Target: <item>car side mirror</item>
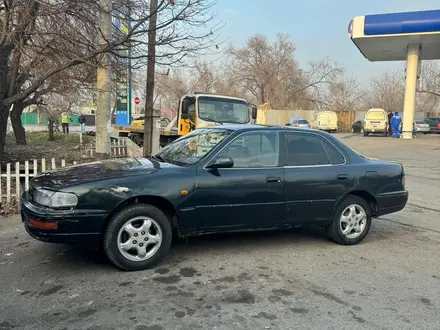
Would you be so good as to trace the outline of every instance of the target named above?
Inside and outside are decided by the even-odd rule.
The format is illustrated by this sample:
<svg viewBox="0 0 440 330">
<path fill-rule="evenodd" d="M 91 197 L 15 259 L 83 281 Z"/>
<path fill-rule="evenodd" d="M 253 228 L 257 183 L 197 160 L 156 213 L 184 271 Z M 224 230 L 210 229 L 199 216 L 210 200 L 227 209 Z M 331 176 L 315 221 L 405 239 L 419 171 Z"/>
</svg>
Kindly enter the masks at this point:
<svg viewBox="0 0 440 330">
<path fill-rule="evenodd" d="M 227 168 L 231 168 L 234 166 L 234 162 L 232 158 L 224 157 L 220 157 L 218 158 L 217 158 L 212 162 L 208 165 L 207 164 L 206 168 L 211 169 Z"/>
</svg>

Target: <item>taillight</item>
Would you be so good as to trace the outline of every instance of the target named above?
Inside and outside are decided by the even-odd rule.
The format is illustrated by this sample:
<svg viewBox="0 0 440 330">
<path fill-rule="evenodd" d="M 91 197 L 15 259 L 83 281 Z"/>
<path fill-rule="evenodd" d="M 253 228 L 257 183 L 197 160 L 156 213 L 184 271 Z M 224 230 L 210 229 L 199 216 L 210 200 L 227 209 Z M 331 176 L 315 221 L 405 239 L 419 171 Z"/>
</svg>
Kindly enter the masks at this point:
<svg viewBox="0 0 440 330">
<path fill-rule="evenodd" d="M 311 128 L 311 125 L 309 123 L 308 127 Z"/>
<path fill-rule="evenodd" d="M 402 178 L 402 184 L 403 188 L 405 188 L 406 180 L 405 174 Z"/>
<path fill-rule="evenodd" d="M 301 127 L 297 124 L 295 124 L 294 127 Z"/>
<path fill-rule="evenodd" d="M 419 128 L 422 126 L 419 124 L 415 125 Z"/>
<path fill-rule="evenodd" d="M 440 123 L 438 123 L 438 127 L 440 130 Z"/>
</svg>

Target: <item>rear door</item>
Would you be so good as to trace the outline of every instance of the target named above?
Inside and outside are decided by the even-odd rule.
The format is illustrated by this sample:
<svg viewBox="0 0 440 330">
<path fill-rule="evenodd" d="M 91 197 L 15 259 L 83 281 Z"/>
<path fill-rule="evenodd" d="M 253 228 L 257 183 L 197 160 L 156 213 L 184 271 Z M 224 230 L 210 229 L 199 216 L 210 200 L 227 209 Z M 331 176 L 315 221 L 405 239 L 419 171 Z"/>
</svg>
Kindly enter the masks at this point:
<svg viewBox="0 0 440 330">
<path fill-rule="evenodd" d="M 344 165 L 346 161 L 341 151 L 327 139 L 313 132 L 283 132 L 284 138 L 285 155 L 283 162 L 285 175 L 286 215 L 289 224 L 299 224 L 322 223 L 329 219 L 336 201 L 343 195 L 345 191 L 353 187 L 354 179 L 349 170 L 349 166 Z"/>
</svg>

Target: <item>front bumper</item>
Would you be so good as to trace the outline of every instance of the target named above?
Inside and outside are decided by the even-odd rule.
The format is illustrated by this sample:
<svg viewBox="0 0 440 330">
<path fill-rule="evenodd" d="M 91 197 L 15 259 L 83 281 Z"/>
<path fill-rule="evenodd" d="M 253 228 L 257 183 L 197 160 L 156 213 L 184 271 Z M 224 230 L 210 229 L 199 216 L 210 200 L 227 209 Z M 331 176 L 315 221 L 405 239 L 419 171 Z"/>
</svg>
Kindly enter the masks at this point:
<svg viewBox="0 0 440 330">
<path fill-rule="evenodd" d="M 409 196 L 408 191 L 404 190 L 398 192 L 386 193 L 376 196 L 377 203 L 377 207 L 376 216 L 380 216 L 397 212 L 402 210 L 406 206 Z"/>
<path fill-rule="evenodd" d="M 29 235 L 36 239 L 44 242 L 75 245 L 91 248 L 97 248 L 100 246 L 102 229 L 104 225 L 107 214 L 103 211 L 89 210 L 56 210 L 35 205 L 27 199 L 27 194 L 26 192 L 21 195 L 21 214 L 22 222 Z M 57 229 L 45 229 L 31 224 L 32 219 L 44 224 L 51 223 L 57 223 Z"/>
</svg>

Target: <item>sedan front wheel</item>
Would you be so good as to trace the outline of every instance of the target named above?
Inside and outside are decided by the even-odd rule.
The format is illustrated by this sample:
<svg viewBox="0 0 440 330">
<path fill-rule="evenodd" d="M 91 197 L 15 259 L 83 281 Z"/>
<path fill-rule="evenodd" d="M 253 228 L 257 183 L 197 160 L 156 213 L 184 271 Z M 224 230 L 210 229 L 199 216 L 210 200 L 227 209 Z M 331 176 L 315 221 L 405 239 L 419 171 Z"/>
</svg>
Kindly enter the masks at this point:
<svg viewBox="0 0 440 330">
<path fill-rule="evenodd" d="M 352 245 L 360 243 L 365 238 L 369 231 L 371 224 L 371 211 L 367 202 L 358 196 L 350 195 L 343 200 L 337 208 L 332 221 L 327 228 L 328 235 L 337 243 L 345 245 Z"/>
<path fill-rule="evenodd" d="M 111 219 L 106 229 L 104 236 L 104 251 L 111 262 L 118 267 L 122 269 L 131 271 L 148 269 L 161 260 L 168 253 L 172 239 L 172 228 L 170 222 L 164 213 L 157 208 L 151 205 L 138 204 L 129 206 L 118 213 Z"/>
</svg>

